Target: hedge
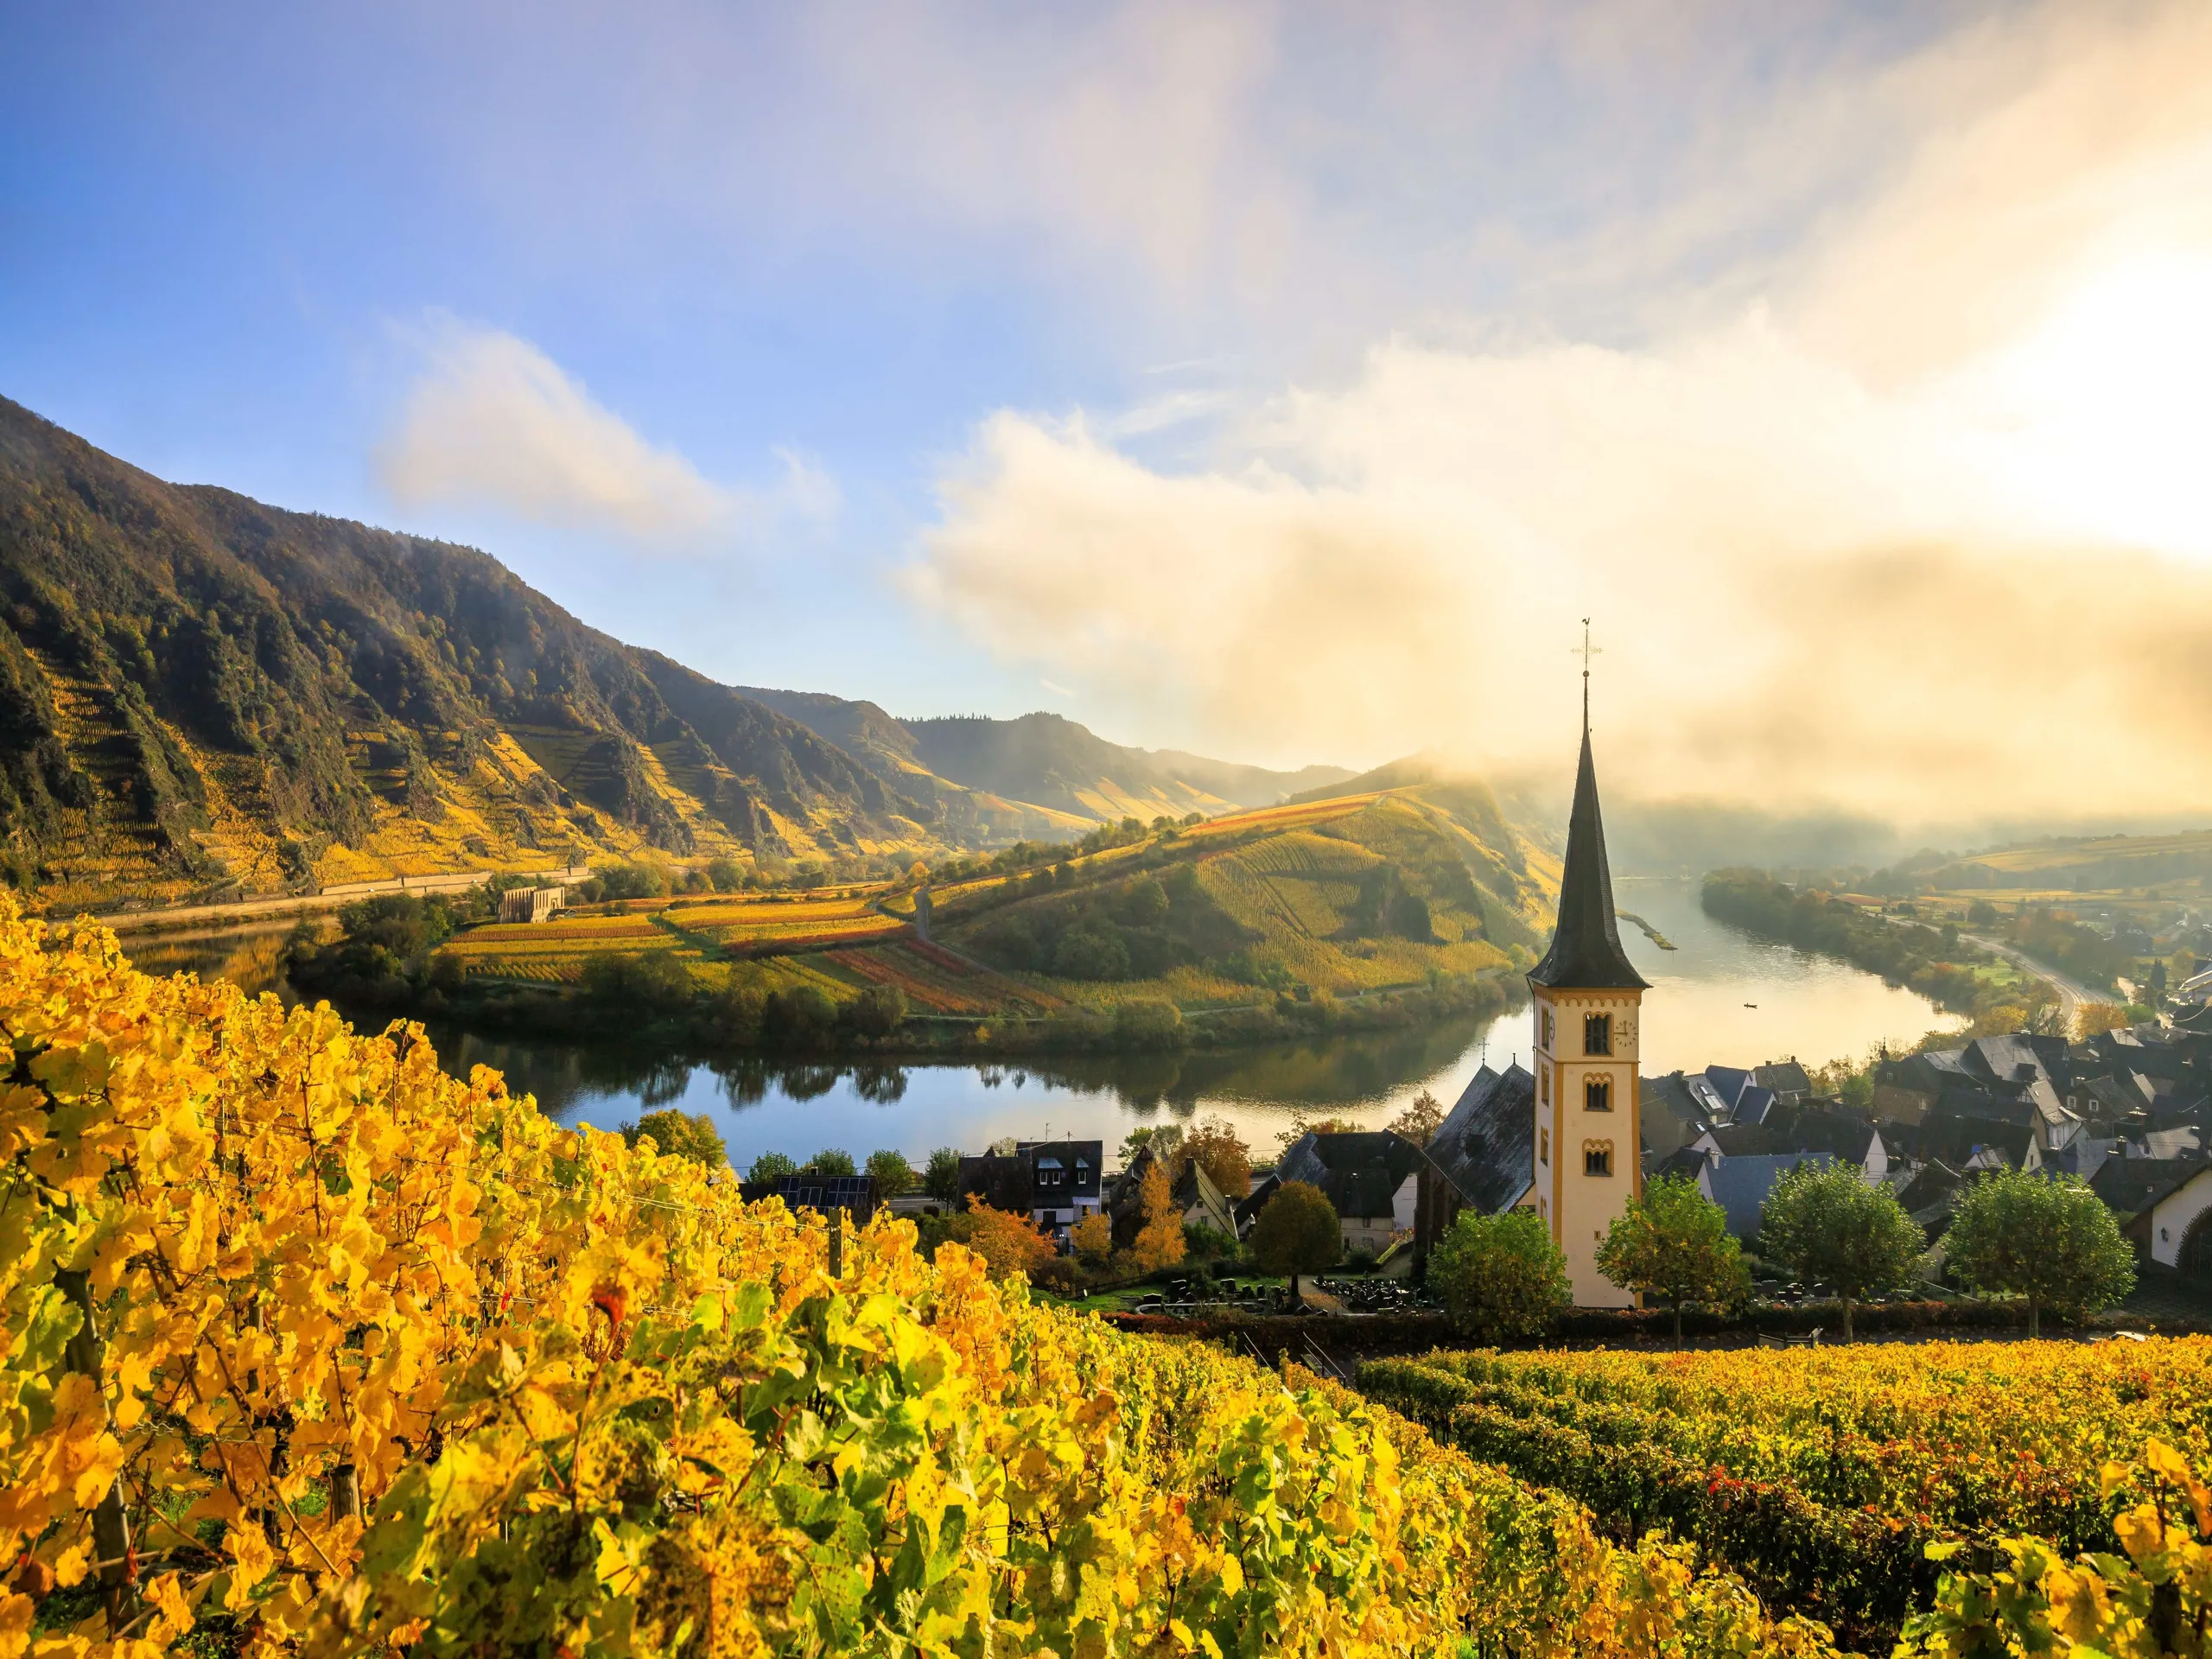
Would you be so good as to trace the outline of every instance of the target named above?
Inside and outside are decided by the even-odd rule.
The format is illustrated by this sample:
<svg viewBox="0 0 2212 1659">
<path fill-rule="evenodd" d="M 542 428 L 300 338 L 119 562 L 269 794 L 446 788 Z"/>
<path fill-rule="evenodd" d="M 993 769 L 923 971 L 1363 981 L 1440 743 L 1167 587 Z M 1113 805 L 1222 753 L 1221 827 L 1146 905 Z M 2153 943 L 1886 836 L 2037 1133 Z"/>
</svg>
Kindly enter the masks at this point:
<svg viewBox="0 0 2212 1659">
<path fill-rule="evenodd" d="M 1126 1331 L 1250 1343 L 1268 1357 L 1302 1355 L 1308 1339 L 1323 1349 L 1365 1355 L 1414 1352 L 1464 1344 L 1471 1336 L 1440 1313 L 1262 1315 L 1224 1313 L 1190 1318 L 1115 1313 L 1102 1316 Z M 2024 1330 L 2028 1321 L 2024 1300 L 1873 1304 L 1854 1307 L 1854 1332 L 1859 1334 Z M 1841 1303 L 1824 1301 L 1790 1306 L 1758 1306 L 1733 1315 L 1700 1311 L 1683 1313 L 1685 1338 L 1733 1334 L 1805 1335 L 1817 1329 L 1833 1336 L 1841 1330 Z M 1529 1346 L 1561 1341 L 1665 1344 L 1671 1340 L 1671 1314 L 1663 1309 L 1580 1309 L 1562 1314 L 1546 1338 Z M 2150 1323 L 2130 1316 L 2103 1315 L 2087 1321 L 2083 1329 L 2143 1328 Z M 2157 1327 L 2170 1333 L 2196 1328 L 2187 1323 L 2161 1320 Z"/>
</svg>

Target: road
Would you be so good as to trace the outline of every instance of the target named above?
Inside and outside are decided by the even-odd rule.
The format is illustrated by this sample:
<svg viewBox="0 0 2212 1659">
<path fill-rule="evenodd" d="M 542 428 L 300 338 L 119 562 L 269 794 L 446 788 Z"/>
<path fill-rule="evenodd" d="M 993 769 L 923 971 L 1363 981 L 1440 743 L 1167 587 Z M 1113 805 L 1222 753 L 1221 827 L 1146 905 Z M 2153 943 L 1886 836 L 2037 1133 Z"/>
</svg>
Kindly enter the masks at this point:
<svg viewBox="0 0 2212 1659">
<path fill-rule="evenodd" d="M 2062 1005 L 2062 1013 L 2070 1028 L 2081 1007 L 2112 1003 L 2113 999 L 2088 987 L 2002 941 L 1986 937 L 1962 933 L 1960 937 L 1992 952 L 2045 982 L 2057 993 Z"/>
</svg>

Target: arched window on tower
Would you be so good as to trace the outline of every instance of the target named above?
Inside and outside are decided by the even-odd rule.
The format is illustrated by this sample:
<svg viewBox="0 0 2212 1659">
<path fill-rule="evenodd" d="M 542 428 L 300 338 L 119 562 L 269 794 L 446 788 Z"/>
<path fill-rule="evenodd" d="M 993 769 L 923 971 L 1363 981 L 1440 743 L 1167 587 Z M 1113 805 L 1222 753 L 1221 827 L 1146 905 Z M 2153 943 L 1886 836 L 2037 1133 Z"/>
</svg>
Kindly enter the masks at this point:
<svg viewBox="0 0 2212 1659">
<path fill-rule="evenodd" d="M 1613 1147 L 1611 1141 L 1587 1141 L 1584 1143 L 1585 1176 L 1608 1177 L 1613 1173 Z"/>
<path fill-rule="evenodd" d="M 1585 1016 L 1584 1052 L 1591 1056 L 1609 1056 L 1611 1052 L 1611 1016 L 1608 1014 L 1591 1014 Z"/>
<path fill-rule="evenodd" d="M 1594 1077 L 1585 1080 L 1585 1109 L 1592 1112 L 1610 1112 L 1611 1106 L 1610 1096 L 1610 1079 L 1603 1077 Z"/>
</svg>

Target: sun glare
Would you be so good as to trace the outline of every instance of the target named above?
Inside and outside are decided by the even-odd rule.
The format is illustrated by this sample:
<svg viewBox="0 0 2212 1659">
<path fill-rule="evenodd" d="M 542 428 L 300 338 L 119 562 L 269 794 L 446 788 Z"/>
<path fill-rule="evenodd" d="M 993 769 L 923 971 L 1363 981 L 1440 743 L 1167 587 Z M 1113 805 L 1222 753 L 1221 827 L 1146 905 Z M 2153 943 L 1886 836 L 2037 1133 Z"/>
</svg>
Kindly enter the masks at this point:
<svg viewBox="0 0 2212 1659">
<path fill-rule="evenodd" d="M 2059 304 L 2036 332 L 1992 364 L 1985 385 L 2004 430 L 1998 442 L 2002 485 L 2056 531 L 2212 559 L 2212 256 L 2194 252 L 2139 257 L 2098 274 Z"/>
</svg>

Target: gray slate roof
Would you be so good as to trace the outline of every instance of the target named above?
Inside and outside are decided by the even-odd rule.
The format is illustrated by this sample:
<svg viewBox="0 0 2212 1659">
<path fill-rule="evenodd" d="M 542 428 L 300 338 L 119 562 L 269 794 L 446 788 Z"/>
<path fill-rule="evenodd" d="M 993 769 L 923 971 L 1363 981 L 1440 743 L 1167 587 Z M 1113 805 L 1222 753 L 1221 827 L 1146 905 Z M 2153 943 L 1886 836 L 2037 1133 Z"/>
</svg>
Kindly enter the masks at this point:
<svg viewBox="0 0 2212 1659">
<path fill-rule="evenodd" d="M 1423 1161 L 1421 1148 L 1388 1130 L 1318 1134 L 1310 1131 L 1290 1147 L 1276 1166 L 1280 1182 L 1304 1181 L 1321 1189 L 1341 1218 L 1371 1218 L 1392 1215 L 1396 1191 Z"/>
<path fill-rule="evenodd" d="M 1834 1161 L 1825 1154 L 1789 1154 L 1723 1158 L 1712 1162 L 1701 1181 L 1713 1200 L 1726 1212 L 1729 1233 L 1741 1240 L 1757 1234 L 1762 1206 L 1774 1185 L 1783 1174 L 1804 1162 L 1821 1166 Z"/>
<path fill-rule="evenodd" d="M 1533 1184 L 1535 1131 L 1535 1080 L 1516 1061 L 1501 1073 L 1484 1065 L 1475 1075 L 1426 1148 L 1430 1160 L 1467 1205 L 1484 1213 L 1496 1213 L 1512 1207 Z"/>
<path fill-rule="evenodd" d="M 1627 959 L 1618 929 L 1589 734 L 1586 724 L 1563 866 L 1556 931 L 1546 955 L 1528 976 L 1532 984 L 1551 988 L 1647 988 L 1647 984 Z"/>
</svg>

